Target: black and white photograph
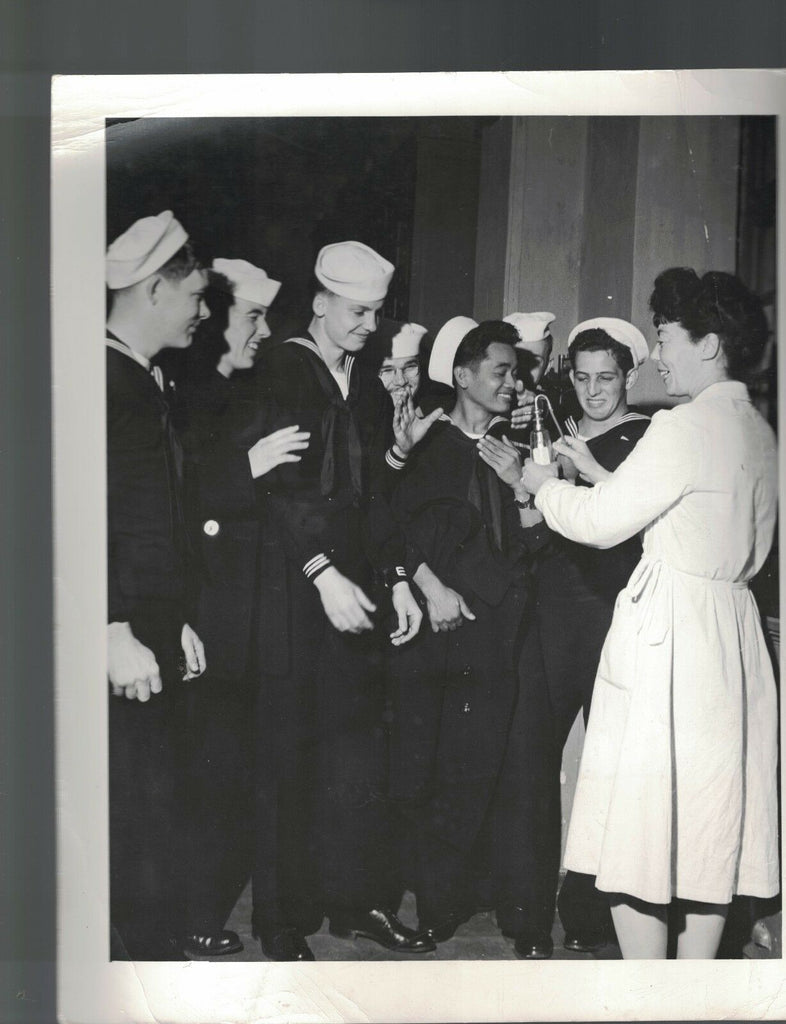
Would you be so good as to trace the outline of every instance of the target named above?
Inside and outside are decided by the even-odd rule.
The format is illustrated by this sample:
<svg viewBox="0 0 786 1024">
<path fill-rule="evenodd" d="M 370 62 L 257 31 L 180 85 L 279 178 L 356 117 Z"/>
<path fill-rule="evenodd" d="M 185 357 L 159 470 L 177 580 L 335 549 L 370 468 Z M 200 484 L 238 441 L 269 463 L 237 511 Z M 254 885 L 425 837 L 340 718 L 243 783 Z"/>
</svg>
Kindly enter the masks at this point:
<svg viewBox="0 0 786 1024">
<path fill-rule="evenodd" d="M 716 73 L 339 76 L 65 78 L 54 84 L 53 193 L 56 580 L 60 935 L 89 909 L 80 944 L 63 943 L 60 991 L 73 1019 L 257 1020 L 645 1019 L 782 1013 L 779 703 L 778 379 L 779 80 L 765 72 Z"/>
</svg>

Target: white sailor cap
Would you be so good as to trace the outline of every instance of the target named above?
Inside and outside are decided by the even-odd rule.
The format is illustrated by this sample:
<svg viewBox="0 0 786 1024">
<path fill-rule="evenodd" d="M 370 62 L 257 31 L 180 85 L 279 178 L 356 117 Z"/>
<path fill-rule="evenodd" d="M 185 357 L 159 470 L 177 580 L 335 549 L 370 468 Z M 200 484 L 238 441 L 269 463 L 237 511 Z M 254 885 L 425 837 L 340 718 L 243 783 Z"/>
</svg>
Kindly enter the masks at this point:
<svg viewBox="0 0 786 1024">
<path fill-rule="evenodd" d="M 415 323 L 398 321 L 382 317 L 378 322 L 376 330 L 368 338 L 364 347 L 365 358 L 373 365 L 381 366 L 386 359 L 410 359 L 419 355 L 421 341 L 428 329 Z"/>
<path fill-rule="evenodd" d="M 228 280 L 233 287 L 232 292 L 235 298 L 240 298 L 267 307 L 271 305 L 281 287 L 281 283 L 270 278 L 264 270 L 243 259 L 236 259 L 216 258 L 213 263 L 211 269 Z"/>
<path fill-rule="evenodd" d="M 601 329 L 611 338 L 627 347 L 632 353 L 634 366 L 639 366 L 649 358 L 649 348 L 645 338 L 641 331 L 632 324 L 622 319 L 609 317 L 598 317 L 583 321 L 573 328 L 569 335 L 568 346 L 582 332 L 593 329 Z"/>
<path fill-rule="evenodd" d="M 355 301 L 366 302 L 377 301 L 385 297 L 395 269 L 391 263 L 365 244 L 355 241 L 346 241 L 328 245 L 322 248 L 318 254 L 314 270 L 317 279 L 329 290 L 335 294 Z"/>
<path fill-rule="evenodd" d="M 477 320 L 464 316 L 456 316 L 445 323 L 436 336 L 430 358 L 428 370 L 429 375 L 432 380 L 454 387 L 453 374 L 453 365 L 456 353 L 461 343 L 470 330 L 478 326 Z"/>
<path fill-rule="evenodd" d="M 408 322 L 401 324 L 395 325 L 399 329 L 394 332 L 390 341 L 389 358 L 411 358 L 418 355 L 422 339 L 428 329 L 416 323 Z"/>
<path fill-rule="evenodd" d="M 188 240 L 188 234 L 169 209 L 157 215 L 139 219 L 109 245 L 106 255 L 106 283 L 109 288 L 115 290 L 129 287 L 141 281 L 162 267 Z"/>
<path fill-rule="evenodd" d="M 516 328 L 521 342 L 536 342 L 550 337 L 550 326 L 556 318 L 552 312 L 513 312 L 503 318 L 504 322 L 512 324 Z"/>
</svg>

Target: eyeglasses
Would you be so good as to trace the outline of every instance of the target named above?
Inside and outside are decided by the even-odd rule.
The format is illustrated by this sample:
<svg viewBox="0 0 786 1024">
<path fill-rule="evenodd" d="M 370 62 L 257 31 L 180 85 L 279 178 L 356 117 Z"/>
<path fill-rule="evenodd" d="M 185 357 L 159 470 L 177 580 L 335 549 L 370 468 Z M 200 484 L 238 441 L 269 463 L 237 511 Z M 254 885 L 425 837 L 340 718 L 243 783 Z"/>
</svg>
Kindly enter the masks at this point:
<svg viewBox="0 0 786 1024">
<path fill-rule="evenodd" d="M 407 379 L 412 379 L 418 376 L 420 372 L 420 366 L 416 363 L 411 364 L 407 364 L 402 367 L 381 367 L 379 371 L 379 377 L 383 380 L 390 380 L 397 372 L 401 372 Z"/>
</svg>

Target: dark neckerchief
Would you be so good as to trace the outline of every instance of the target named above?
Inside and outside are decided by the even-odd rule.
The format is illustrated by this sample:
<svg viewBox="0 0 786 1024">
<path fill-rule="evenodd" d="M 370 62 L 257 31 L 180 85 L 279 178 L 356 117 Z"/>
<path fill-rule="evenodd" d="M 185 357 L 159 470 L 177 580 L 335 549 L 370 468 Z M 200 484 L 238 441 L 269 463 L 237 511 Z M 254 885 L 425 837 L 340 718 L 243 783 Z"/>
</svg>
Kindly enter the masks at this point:
<svg viewBox="0 0 786 1024">
<path fill-rule="evenodd" d="M 451 420 L 449 420 L 457 435 L 455 439 L 464 443 L 468 448 L 471 444 L 473 449 L 472 470 L 469 481 L 467 499 L 479 512 L 483 521 L 488 521 L 496 547 L 499 551 L 503 551 L 503 537 L 501 481 L 494 470 L 481 459 L 477 451 L 477 440 L 468 436 Z M 496 417 L 489 426 L 490 427 L 497 421 Z"/>
<path fill-rule="evenodd" d="M 359 373 L 353 355 L 347 355 L 345 363 L 348 389 L 348 394 L 345 400 L 336 381 L 327 366 L 313 338 L 309 336 L 289 338 L 285 344 L 296 344 L 311 352 L 316 358 L 309 360 L 324 396 L 328 402 L 322 416 L 321 429 L 324 452 L 320 475 L 320 491 L 323 496 L 332 495 L 335 486 L 337 453 L 336 427 L 340 416 L 346 421 L 349 469 L 353 492 L 358 499 L 362 494 L 362 446 L 354 409 L 357 403 L 359 388 Z"/>
</svg>

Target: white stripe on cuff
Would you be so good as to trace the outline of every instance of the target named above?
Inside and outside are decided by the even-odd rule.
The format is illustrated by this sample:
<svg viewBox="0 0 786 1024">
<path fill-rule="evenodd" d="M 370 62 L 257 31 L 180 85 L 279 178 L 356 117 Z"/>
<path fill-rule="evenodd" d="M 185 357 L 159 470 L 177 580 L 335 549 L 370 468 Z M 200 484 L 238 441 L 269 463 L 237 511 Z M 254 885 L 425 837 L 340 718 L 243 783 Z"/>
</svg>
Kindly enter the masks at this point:
<svg viewBox="0 0 786 1024">
<path fill-rule="evenodd" d="M 406 463 L 406 459 L 398 457 L 394 452 L 393 448 L 389 448 L 386 452 L 385 458 L 388 465 L 392 468 L 398 470 L 402 469 Z"/>
<path fill-rule="evenodd" d="M 303 567 L 303 572 L 307 578 L 311 578 L 324 569 L 330 566 L 331 562 L 322 552 L 308 561 Z"/>
</svg>

